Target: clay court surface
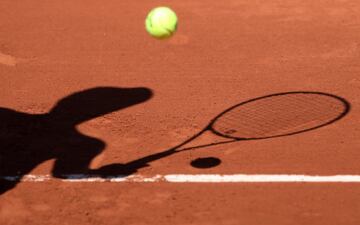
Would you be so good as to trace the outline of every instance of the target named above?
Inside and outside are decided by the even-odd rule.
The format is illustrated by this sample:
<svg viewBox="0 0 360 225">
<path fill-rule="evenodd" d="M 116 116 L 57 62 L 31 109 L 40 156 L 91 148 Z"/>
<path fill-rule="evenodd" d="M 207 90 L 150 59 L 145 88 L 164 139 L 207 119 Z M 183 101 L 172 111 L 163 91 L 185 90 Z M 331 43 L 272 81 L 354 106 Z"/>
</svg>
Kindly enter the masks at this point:
<svg viewBox="0 0 360 225">
<path fill-rule="evenodd" d="M 217 115 L 233 105 L 267 95 L 290 92 L 321 92 L 337 96 L 349 103 L 350 109 L 343 117 L 323 127 L 294 135 L 260 140 L 242 141 L 199 148 L 167 156 L 127 172 L 133 176 L 151 177 L 181 174 L 190 175 L 204 174 L 221 175 L 300 175 L 315 176 L 360 175 L 360 97 L 360 2 L 353 0 L 288 1 L 284 0 L 251 1 L 247 0 L 188 0 L 176 1 L 88 0 L 24 1 L 0 0 L 0 123 L 16 122 L 14 126 L 2 128 L 0 148 L 0 176 L 13 175 L 17 172 L 37 176 L 54 174 L 54 178 L 43 181 L 23 181 L 12 187 L 2 187 L 0 198 L 0 225 L 74 224 L 179 225 L 187 224 L 202 225 L 279 225 L 301 224 L 323 225 L 360 225 L 360 184 L 356 182 L 216 182 L 108 182 L 66 182 L 61 177 L 62 172 L 81 174 L 87 162 L 81 157 L 87 157 L 92 171 L 113 164 L 118 165 L 120 176 L 122 166 L 129 162 L 172 148 L 199 132 Z M 175 10 L 179 18 L 179 29 L 174 37 L 165 41 L 154 40 L 144 30 L 144 20 L 149 10 L 157 5 L 166 5 Z M 190 165 L 193 159 L 212 157 L 221 159 L 221 165 L 203 170 Z M 210 133 L 188 145 L 194 146 L 223 140 Z M 51 126 L 44 126 L 45 117 Z M 103 172 L 116 173 L 117 169 Z"/>
</svg>

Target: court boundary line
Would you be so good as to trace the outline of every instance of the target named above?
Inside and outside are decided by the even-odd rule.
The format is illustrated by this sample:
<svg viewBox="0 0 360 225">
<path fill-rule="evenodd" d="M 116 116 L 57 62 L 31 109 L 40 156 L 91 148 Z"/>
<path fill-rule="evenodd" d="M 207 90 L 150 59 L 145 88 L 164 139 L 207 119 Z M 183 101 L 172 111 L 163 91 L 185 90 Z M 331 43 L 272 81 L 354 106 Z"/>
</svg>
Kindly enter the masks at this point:
<svg viewBox="0 0 360 225">
<path fill-rule="evenodd" d="M 148 176 L 142 175 L 121 175 L 101 177 L 95 175 L 77 174 L 64 175 L 62 179 L 53 177 L 50 175 L 38 175 L 30 174 L 22 177 L 18 176 L 0 176 L 0 179 L 11 181 L 32 182 L 48 182 L 52 181 L 71 182 L 77 183 L 81 182 L 98 183 L 102 182 L 123 183 L 153 183 L 157 182 L 178 183 L 360 183 L 360 175 L 313 175 L 291 174 L 172 174 Z"/>
</svg>

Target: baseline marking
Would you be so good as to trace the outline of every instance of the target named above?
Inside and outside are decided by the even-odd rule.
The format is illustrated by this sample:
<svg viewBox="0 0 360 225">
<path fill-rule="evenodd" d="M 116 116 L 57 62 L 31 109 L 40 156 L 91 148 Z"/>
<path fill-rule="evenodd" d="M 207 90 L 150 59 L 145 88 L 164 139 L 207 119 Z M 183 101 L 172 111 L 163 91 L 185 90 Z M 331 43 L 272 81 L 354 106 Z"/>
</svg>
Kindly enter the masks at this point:
<svg viewBox="0 0 360 225">
<path fill-rule="evenodd" d="M 61 179 L 55 178 L 50 175 L 26 175 L 21 178 L 18 176 L 0 176 L 0 179 L 11 181 L 34 182 L 48 182 L 57 180 L 63 182 L 117 182 L 115 183 L 128 182 L 148 183 L 157 182 L 184 183 L 297 183 L 352 183 L 360 183 L 360 175 L 333 175 L 329 176 L 311 175 L 301 175 L 291 174 L 287 175 L 279 174 L 233 174 L 229 175 L 211 174 L 193 174 L 195 175 L 181 174 L 155 175 L 155 176 L 132 175 L 128 176 L 124 175 L 110 176 L 104 178 L 97 176 L 81 174 L 64 175 L 65 179 Z"/>
</svg>

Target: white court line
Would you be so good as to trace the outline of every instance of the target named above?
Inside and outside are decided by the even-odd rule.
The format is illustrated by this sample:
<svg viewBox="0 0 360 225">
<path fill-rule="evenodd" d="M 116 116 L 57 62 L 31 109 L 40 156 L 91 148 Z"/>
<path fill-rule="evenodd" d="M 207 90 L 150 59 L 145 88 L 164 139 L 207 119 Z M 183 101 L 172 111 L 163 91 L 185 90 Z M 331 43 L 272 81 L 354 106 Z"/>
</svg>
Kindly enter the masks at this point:
<svg viewBox="0 0 360 225">
<path fill-rule="evenodd" d="M 182 183 L 292 183 L 296 182 L 305 183 L 323 183 L 327 182 L 336 183 L 360 183 L 360 175 L 333 175 L 329 176 L 307 175 L 301 175 L 291 174 L 287 175 L 279 174 L 233 174 L 229 175 L 211 174 L 193 174 L 195 175 L 177 174 L 159 175 L 151 176 L 133 175 L 127 176 L 121 175 L 108 177 L 104 178 L 81 174 L 64 175 L 65 179 L 61 179 L 55 178 L 50 175 L 26 175 L 20 179 L 22 182 L 47 182 L 57 180 L 64 182 L 133 182 L 146 183 L 159 182 Z M 0 179 L 3 179 L 11 181 L 19 180 L 21 177 L 13 176 L 0 176 Z"/>
</svg>

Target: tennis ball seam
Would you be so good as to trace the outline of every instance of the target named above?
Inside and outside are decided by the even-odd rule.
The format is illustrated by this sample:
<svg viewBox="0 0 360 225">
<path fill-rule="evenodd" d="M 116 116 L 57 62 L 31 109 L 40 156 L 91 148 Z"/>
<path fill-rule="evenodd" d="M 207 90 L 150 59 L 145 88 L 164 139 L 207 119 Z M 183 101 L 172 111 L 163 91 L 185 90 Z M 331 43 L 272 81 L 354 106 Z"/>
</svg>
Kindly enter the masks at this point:
<svg viewBox="0 0 360 225">
<path fill-rule="evenodd" d="M 173 33 L 173 31 L 169 28 L 165 26 L 165 25 L 160 22 L 159 23 L 159 27 L 156 29 L 161 29 L 166 31 L 167 33 L 162 34 L 164 35 L 159 36 L 159 38 L 165 38 Z M 153 28 L 154 12 L 154 10 L 151 14 L 150 16 L 149 14 L 149 24 L 151 28 Z"/>
</svg>

